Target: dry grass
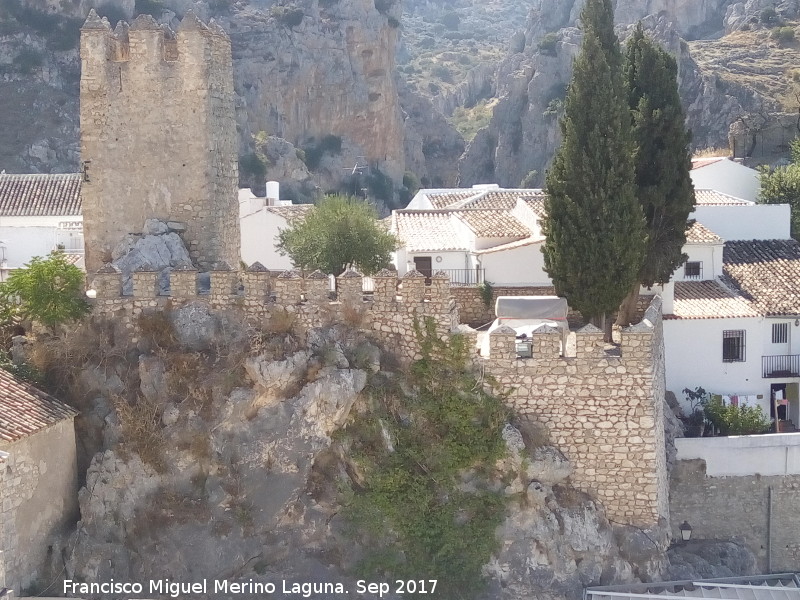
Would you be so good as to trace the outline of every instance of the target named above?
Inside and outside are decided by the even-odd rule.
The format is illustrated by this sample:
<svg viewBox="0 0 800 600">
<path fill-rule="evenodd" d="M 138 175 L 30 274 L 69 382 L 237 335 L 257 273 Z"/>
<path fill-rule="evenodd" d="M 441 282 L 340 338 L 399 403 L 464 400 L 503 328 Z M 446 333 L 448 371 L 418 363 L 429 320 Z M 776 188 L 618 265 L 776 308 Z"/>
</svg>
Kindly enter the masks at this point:
<svg viewBox="0 0 800 600">
<path fill-rule="evenodd" d="M 142 313 L 139 317 L 137 321 L 139 336 L 151 350 L 162 349 L 171 349 L 177 347 L 178 343 L 176 333 L 173 325 L 169 317 L 169 312 L 166 308 L 165 310 L 146 313 Z"/>
<path fill-rule="evenodd" d="M 716 40 L 700 40 L 689 42 L 690 50 L 702 71 L 718 75 L 722 80 L 734 82 L 754 89 L 781 104 L 787 110 L 797 110 L 797 100 L 792 92 L 793 83 L 791 66 L 800 64 L 800 47 L 797 43 L 783 44 L 771 38 L 771 29 L 760 28 L 749 31 L 737 31 Z M 787 22 L 786 26 L 793 26 L 797 23 Z"/>
<path fill-rule="evenodd" d="M 161 420 L 162 411 L 158 403 L 142 396 L 131 402 L 121 397 L 114 398 L 114 405 L 120 425 L 122 440 L 124 444 L 123 449 L 138 454 L 142 461 L 154 468 L 157 472 L 162 473 L 166 471 L 164 452 L 165 440 Z"/>
</svg>

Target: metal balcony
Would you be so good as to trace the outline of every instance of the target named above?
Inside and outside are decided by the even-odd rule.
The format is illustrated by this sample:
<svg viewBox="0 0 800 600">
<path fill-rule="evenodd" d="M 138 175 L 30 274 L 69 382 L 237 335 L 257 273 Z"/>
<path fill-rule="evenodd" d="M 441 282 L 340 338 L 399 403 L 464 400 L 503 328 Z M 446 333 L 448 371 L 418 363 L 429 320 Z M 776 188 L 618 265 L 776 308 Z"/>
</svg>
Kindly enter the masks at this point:
<svg viewBox="0 0 800 600">
<path fill-rule="evenodd" d="M 762 357 L 762 378 L 768 378 L 800 377 L 800 355 L 772 355 Z"/>
</svg>

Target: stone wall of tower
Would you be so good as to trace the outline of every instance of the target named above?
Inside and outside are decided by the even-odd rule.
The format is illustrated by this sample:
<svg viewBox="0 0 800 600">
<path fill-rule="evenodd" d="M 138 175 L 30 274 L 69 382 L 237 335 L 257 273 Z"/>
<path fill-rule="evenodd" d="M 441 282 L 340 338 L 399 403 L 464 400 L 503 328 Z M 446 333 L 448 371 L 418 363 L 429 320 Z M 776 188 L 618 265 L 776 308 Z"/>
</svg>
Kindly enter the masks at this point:
<svg viewBox="0 0 800 600">
<path fill-rule="evenodd" d="M 237 192 L 238 164 L 230 40 L 217 24 L 204 25 L 189 11 L 175 34 L 159 25 L 148 15 L 140 15 L 129 27 L 123 23 L 112 32 L 107 22 L 91 12 L 81 31 L 81 81 L 80 85 L 81 153 L 88 174 L 82 189 L 87 269 L 92 273 L 109 260 L 111 251 L 127 233 L 140 233 L 147 218 L 185 223 L 184 240 L 196 265 L 205 271 L 218 262 L 239 263 L 239 242 Z"/>
</svg>

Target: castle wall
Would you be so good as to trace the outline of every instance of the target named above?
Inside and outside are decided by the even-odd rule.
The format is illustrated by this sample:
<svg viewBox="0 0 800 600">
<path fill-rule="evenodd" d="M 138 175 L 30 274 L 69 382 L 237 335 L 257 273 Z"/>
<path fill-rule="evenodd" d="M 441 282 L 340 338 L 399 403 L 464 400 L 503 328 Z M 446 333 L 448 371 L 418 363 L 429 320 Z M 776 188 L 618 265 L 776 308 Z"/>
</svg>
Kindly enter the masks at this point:
<svg viewBox="0 0 800 600">
<path fill-rule="evenodd" d="M 492 375 L 507 390 L 512 390 L 507 400 L 517 412 L 545 425 L 549 431 L 552 442 L 562 450 L 574 466 L 573 484 L 598 498 L 606 508 L 608 519 L 643 526 L 656 524 L 660 517 L 668 517 L 668 487 L 664 435 L 663 399 L 665 392 L 664 358 L 660 298 L 656 296 L 640 324 L 624 329 L 617 357 L 605 351 L 602 332 L 590 325 L 577 332 L 577 352 L 575 357 L 562 357 L 560 347 L 561 334 L 555 330 L 533 335 L 533 358 L 516 358 L 514 330 L 504 327 L 492 331 L 490 356 L 481 361 L 486 373 Z"/>
<path fill-rule="evenodd" d="M 623 331 L 618 356 L 605 352 L 602 332 L 590 326 L 576 333 L 576 357 L 562 358 L 559 332 L 536 333 L 533 337 L 533 359 L 517 358 L 515 332 L 504 327 L 491 332 L 489 357 L 476 357 L 477 366 L 497 379 L 504 390 L 511 390 L 507 401 L 514 410 L 547 426 L 552 442 L 564 452 L 574 466 L 573 483 L 601 500 L 611 520 L 643 526 L 653 525 L 669 514 L 662 406 L 665 392 L 660 297 L 655 297 L 642 322 Z M 446 274 L 434 275 L 426 286 L 424 276 L 414 270 L 399 279 L 395 273 L 384 271 L 374 276 L 374 294 L 364 297 L 361 276 L 351 270 L 338 277 L 336 299 L 329 298 L 328 276 L 316 271 L 303 279 L 297 271 L 287 271 L 275 277 L 257 263 L 245 272 L 212 271 L 210 294 L 197 296 L 196 271 L 172 271 L 169 296 L 156 296 L 156 272 L 133 273 L 133 296 L 120 296 L 120 276 L 111 266 L 95 276 L 95 314 L 121 322 L 135 338 L 139 314 L 189 302 L 204 302 L 219 310 L 239 310 L 256 324 L 263 323 L 277 313 L 290 313 L 299 331 L 344 321 L 368 333 L 406 362 L 420 358 L 414 324 L 429 316 L 435 321 L 437 334 L 444 337 L 457 330 L 475 339 L 477 332 L 459 324 L 458 312 Z"/>
<path fill-rule="evenodd" d="M 238 263 L 237 149 L 230 42 L 221 27 L 204 25 L 188 12 L 174 37 L 147 15 L 141 15 L 129 26 L 118 26 L 116 33 L 92 12 L 81 30 L 81 81 L 80 86 L 81 158 L 87 166 L 87 179 L 82 186 L 87 272 L 94 272 L 110 259 L 110 252 L 127 233 L 140 233 L 147 218 L 186 223 L 184 239 L 193 261 L 204 271 L 217 262 Z"/>
<path fill-rule="evenodd" d="M 757 558 L 759 570 L 763 572 L 797 571 L 800 560 L 800 475 L 772 476 L 753 475 L 729 477 L 711 477 L 707 475 L 705 460 L 679 460 L 671 473 L 670 511 L 673 536 L 681 539 L 677 527 L 685 520 L 692 526 L 692 540 L 715 539 L 726 539 L 735 541 L 749 548 Z"/>
</svg>

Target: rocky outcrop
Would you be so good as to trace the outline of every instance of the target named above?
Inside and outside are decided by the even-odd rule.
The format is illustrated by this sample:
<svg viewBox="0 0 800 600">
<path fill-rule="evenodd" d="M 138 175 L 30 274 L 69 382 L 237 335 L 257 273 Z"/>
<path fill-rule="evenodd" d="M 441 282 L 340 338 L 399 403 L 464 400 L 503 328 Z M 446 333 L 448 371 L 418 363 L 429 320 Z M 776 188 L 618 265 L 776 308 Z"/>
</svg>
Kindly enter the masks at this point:
<svg viewBox="0 0 800 600">
<path fill-rule="evenodd" d="M 539 172 L 538 184 L 543 183 L 543 175 L 560 141 L 558 122 L 561 112 L 561 100 L 571 76 L 571 63 L 579 47 L 581 36 L 576 26 L 582 2 L 575 0 L 560 0 L 556 2 L 536 2 L 531 10 L 523 50 L 509 55 L 499 66 L 497 78 L 497 94 L 500 99 L 489 126 L 477 134 L 459 163 L 459 180 L 462 185 L 493 181 L 505 186 L 517 186 L 532 169 Z M 700 148 L 727 146 L 729 125 L 743 114 L 776 110 L 776 102 L 749 88 L 720 78 L 715 72 L 700 70 L 684 39 L 722 31 L 729 0 L 713 0 L 698 2 L 629 2 L 620 0 L 616 5 L 615 17 L 620 37 L 624 39 L 638 20 L 677 58 L 679 65 L 679 88 L 687 113 L 687 123 L 693 133 L 693 145 Z M 556 38 L 542 44 L 545 34 Z"/>
<path fill-rule="evenodd" d="M 233 51 L 236 89 L 246 105 L 247 120 L 245 133 L 264 131 L 283 138 L 298 146 L 320 141 L 327 134 L 349 139 L 353 146 L 347 162 L 355 162 L 359 154 L 394 179 L 399 181 L 404 171 L 402 119 L 393 77 L 398 29 L 389 22 L 399 23 L 399 6 L 387 1 L 387 10 L 379 12 L 372 0 L 341 0 L 322 3 L 307 1 L 261 10 L 249 7 L 223 22 L 230 33 Z"/>
<path fill-rule="evenodd" d="M 128 234 L 112 252 L 112 264 L 123 273 L 123 294 L 133 294 L 131 274 L 138 270 L 159 271 L 159 294 L 167 294 L 169 289 L 169 274 L 174 267 L 185 266 L 192 268 L 192 261 L 182 239 L 178 233 L 183 231 L 186 227 L 179 223 L 168 224 L 157 219 L 147 219 L 141 235 Z"/>
</svg>

